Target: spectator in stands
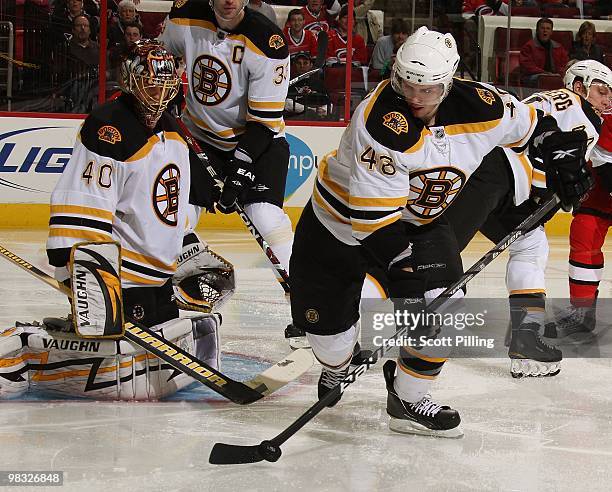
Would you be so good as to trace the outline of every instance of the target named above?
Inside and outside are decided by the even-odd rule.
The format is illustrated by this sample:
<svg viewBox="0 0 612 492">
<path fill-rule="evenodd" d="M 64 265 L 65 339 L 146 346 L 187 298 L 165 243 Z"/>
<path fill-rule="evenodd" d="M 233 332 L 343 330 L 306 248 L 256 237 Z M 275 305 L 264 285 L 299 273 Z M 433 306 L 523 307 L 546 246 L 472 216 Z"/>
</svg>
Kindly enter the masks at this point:
<svg viewBox="0 0 612 492">
<path fill-rule="evenodd" d="M 311 31 L 316 34 L 321 31 L 328 32 L 333 24 L 333 20 L 326 9 L 323 8 L 324 0 L 307 0 L 307 3 L 301 10 L 304 16 L 304 29 Z"/>
<path fill-rule="evenodd" d="M 298 82 L 289 88 L 287 99 L 285 105 L 285 116 L 294 117 L 292 116 L 303 115 L 307 118 L 321 117 L 327 115 L 327 110 L 329 103 L 329 97 L 325 88 L 324 84 L 319 75 L 317 73 Z M 301 52 L 294 55 L 291 59 L 291 77 L 293 78 L 313 70 L 312 58 L 306 53 Z"/>
<path fill-rule="evenodd" d="M 68 0 L 67 3 L 57 4 L 51 17 L 51 30 L 55 43 L 63 41 L 68 42 L 72 36 L 73 26 L 73 20 L 78 16 L 84 15 L 88 18 L 90 29 L 91 38 L 94 39 L 97 37 L 97 28 L 98 24 L 97 17 L 89 15 L 84 8 L 83 0 Z"/>
<path fill-rule="evenodd" d="M 409 34 L 409 27 L 407 22 L 403 19 L 399 18 L 394 18 L 391 24 L 391 34 L 380 38 L 377 41 L 372 54 L 371 65 L 372 69 L 382 71 L 385 66 L 392 65 L 395 59 L 395 54 L 400 46 L 405 42 Z"/>
<path fill-rule="evenodd" d="M 96 0 L 84 0 L 82 7 L 84 11 L 88 16 L 93 17 L 99 17 L 99 2 Z M 68 10 L 69 0 L 57 0 L 51 4 L 53 4 L 52 13 L 55 14 L 62 15 L 67 8 Z M 109 0 L 109 9 L 112 2 L 112 0 Z"/>
<path fill-rule="evenodd" d="M 286 38 L 290 56 L 299 53 L 307 53 L 313 58 L 317 56 L 317 52 L 318 46 L 316 37 L 312 31 L 306 31 L 304 28 L 304 15 L 301 9 L 294 9 L 289 12 L 284 34 Z"/>
<path fill-rule="evenodd" d="M 595 25 L 591 22 L 585 20 L 581 25 L 576 36 L 576 40 L 573 44 L 572 50 L 569 58 L 578 60 L 593 59 L 603 64 L 603 48 L 595 43 L 596 31 Z"/>
<path fill-rule="evenodd" d="M 344 5 L 339 12 L 337 22 L 337 27 L 330 32 L 326 64 L 342 63 L 346 63 L 347 55 L 348 33 L 349 12 L 348 5 Z M 368 65 L 368 54 L 364 39 L 358 34 L 353 31 L 352 46 L 352 63 L 355 65 Z"/>
<path fill-rule="evenodd" d="M 260 0 L 249 0 L 248 7 L 249 8 L 260 13 L 266 17 L 270 20 L 275 24 L 277 24 L 276 14 L 273 8 L 267 3 Z"/>
<path fill-rule="evenodd" d="M 481 15 L 508 15 L 508 8 L 507 1 L 497 0 L 464 0 L 462 8 L 462 16 L 467 19 L 472 19 Z"/>
<path fill-rule="evenodd" d="M 133 0 L 121 0 L 118 5 L 118 15 L 108 30 L 108 38 L 110 46 L 116 46 L 123 43 L 125 38 L 125 25 L 135 22 L 141 25 L 141 33 L 142 31 L 142 25 Z"/>
<path fill-rule="evenodd" d="M 90 17 L 84 14 L 76 16 L 73 20 L 72 36 L 68 45 L 68 49 L 63 60 L 59 60 L 54 67 L 59 88 L 59 95 L 64 102 L 63 111 L 79 113 L 85 113 L 90 111 L 97 98 L 99 49 L 99 45 L 91 37 Z"/>
<path fill-rule="evenodd" d="M 566 49 L 551 38 L 553 30 L 553 22 L 548 18 L 540 18 L 536 25 L 536 36 L 525 44 L 520 51 L 520 59 L 521 81 L 524 86 L 533 87 L 537 87 L 538 78 L 543 75 L 558 74 L 562 76 L 564 68 L 568 61 L 568 55 Z"/>
<path fill-rule="evenodd" d="M 118 43 L 113 46 L 109 46 L 110 66 L 112 70 L 117 68 L 121 59 L 122 53 L 126 52 L 126 49 L 128 45 L 137 41 L 143 38 L 143 33 L 141 24 L 134 22 L 124 24 L 124 37 L 121 43 Z M 119 80 L 115 73 L 113 74 L 114 80 Z"/>
</svg>

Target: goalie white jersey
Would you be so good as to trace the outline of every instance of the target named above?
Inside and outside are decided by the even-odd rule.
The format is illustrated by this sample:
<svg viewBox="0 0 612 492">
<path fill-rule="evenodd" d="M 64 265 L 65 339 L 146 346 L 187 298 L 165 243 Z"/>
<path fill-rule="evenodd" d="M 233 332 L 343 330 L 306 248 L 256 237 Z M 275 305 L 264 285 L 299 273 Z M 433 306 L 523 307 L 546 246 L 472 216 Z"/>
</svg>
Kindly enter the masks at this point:
<svg viewBox="0 0 612 492">
<path fill-rule="evenodd" d="M 123 287 L 161 286 L 172 276 L 176 269 L 176 261 L 182 247 L 190 195 L 190 157 L 187 145 L 176 131 L 176 122 L 167 114 L 163 115 L 154 133 L 148 133 L 129 107 L 129 100 L 123 97 L 96 108 L 85 121 L 80 131 L 71 157 L 51 196 L 51 216 L 47 250 L 50 263 L 57 267 L 66 266 L 72 244 L 87 241 L 118 241 L 122 247 L 121 278 Z"/>
<path fill-rule="evenodd" d="M 590 103 L 579 95 L 567 89 L 561 89 L 536 93 L 522 101 L 547 115 L 554 117 L 561 131 L 585 130 L 588 138 L 586 157 L 588 160 L 597 142 L 601 128 L 601 119 L 596 113 Z M 522 153 L 517 153 L 507 148 L 504 151 L 509 161 L 514 175 L 515 189 L 514 201 L 517 206 L 529 197 L 532 185 L 539 188 L 546 188 L 546 178 L 543 169 L 538 169 L 538 163 L 527 158 L 528 149 Z"/>
<path fill-rule="evenodd" d="M 232 150 L 245 130 L 246 123 L 251 121 L 264 125 L 278 137 L 284 136 L 283 110 L 287 94 L 289 75 L 289 53 L 282 31 L 274 24 L 259 13 L 246 8 L 244 18 L 232 33 L 224 32 L 218 25 L 207 0 L 190 0 L 186 2 L 175 2 L 160 38 L 168 50 L 185 61 L 189 87 L 183 120 L 195 137 L 222 150 Z"/>
<path fill-rule="evenodd" d="M 312 200 L 314 211 L 318 218 L 337 239 L 352 246 L 379 229 L 400 219 L 418 225 L 429 223 L 441 215 L 461 190 L 469 177 L 479 165 L 485 155 L 498 145 L 523 146 L 528 142 L 538 122 L 536 111 L 505 92 L 501 92 L 489 85 L 455 79 L 451 91 L 441 104 L 434 124 L 429 127 L 413 116 L 406 101 L 395 93 L 388 81 L 384 81 L 360 104 L 342 138 L 338 151 L 327 156 L 320 165 Z"/>
</svg>

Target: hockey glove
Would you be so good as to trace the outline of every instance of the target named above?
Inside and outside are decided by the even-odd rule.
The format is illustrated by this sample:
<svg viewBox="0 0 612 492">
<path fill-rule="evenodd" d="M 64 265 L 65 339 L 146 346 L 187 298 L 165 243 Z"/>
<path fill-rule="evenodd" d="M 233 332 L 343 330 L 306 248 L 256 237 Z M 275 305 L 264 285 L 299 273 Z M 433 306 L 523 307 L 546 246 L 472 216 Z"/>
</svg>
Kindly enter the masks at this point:
<svg viewBox="0 0 612 492">
<path fill-rule="evenodd" d="M 217 204 L 217 209 L 222 213 L 227 214 L 235 212 L 236 204 L 243 201 L 250 187 L 252 187 L 255 181 L 254 166 L 253 164 L 239 159 L 233 158 L 228 165 L 228 171 L 225 179 L 222 193 Z"/>
<path fill-rule="evenodd" d="M 586 166 L 585 154 L 587 149 L 587 133 L 583 130 L 578 131 L 557 132 L 547 136 L 539 146 L 545 166 L 547 188 L 555 192 L 559 197 L 563 209 L 568 212 L 579 205 L 581 197 L 593 186 L 594 181 Z"/>
</svg>

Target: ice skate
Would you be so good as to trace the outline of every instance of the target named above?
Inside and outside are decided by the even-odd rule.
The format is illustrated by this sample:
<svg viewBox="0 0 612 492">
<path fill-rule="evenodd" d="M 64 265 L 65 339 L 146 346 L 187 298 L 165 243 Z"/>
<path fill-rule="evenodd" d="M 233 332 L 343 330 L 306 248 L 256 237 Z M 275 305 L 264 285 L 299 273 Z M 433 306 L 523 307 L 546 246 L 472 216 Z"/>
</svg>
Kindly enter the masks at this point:
<svg viewBox="0 0 612 492">
<path fill-rule="evenodd" d="M 396 362 L 388 360 L 384 365 L 383 370 L 388 392 L 387 405 L 387 412 L 390 417 L 389 428 L 394 432 L 453 438 L 462 436 L 463 432 L 460 426 L 461 419 L 458 412 L 448 406 L 439 404 L 433 401 L 429 394 L 424 397 L 418 402 L 412 403 L 404 401 L 395 393 L 394 386 Z"/>
<path fill-rule="evenodd" d="M 572 305 L 567 308 L 558 316 L 556 320 L 546 323 L 544 334 L 545 338 L 558 339 L 562 339 L 567 337 L 580 338 L 584 341 L 590 340 L 594 335 L 594 331 L 596 324 L 596 307 L 594 302 L 592 306 L 581 307 Z"/>
<path fill-rule="evenodd" d="M 339 384 L 345 378 L 349 371 L 349 365 L 346 368 L 339 371 L 334 371 L 325 367 L 323 367 L 318 383 L 318 396 L 320 400 L 330 391 Z M 327 406 L 332 407 L 336 405 L 340 400 L 343 394 L 339 394 L 337 398 L 331 401 Z"/>
<path fill-rule="evenodd" d="M 562 352 L 559 350 L 543 342 L 539 335 L 539 325 L 536 323 L 527 323 L 519 326 L 517 330 L 512 330 L 512 337 L 508 354 L 511 360 L 511 375 L 515 378 L 530 377 L 556 376 L 560 371 L 560 363 L 562 359 Z"/>
</svg>

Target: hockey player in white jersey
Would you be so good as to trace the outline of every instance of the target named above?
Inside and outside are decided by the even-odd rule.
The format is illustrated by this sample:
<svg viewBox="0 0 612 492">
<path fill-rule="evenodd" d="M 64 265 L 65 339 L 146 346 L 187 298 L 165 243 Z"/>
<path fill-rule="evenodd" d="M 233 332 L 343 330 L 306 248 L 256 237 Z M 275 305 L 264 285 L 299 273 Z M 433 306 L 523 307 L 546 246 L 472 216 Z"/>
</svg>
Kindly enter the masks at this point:
<svg viewBox="0 0 612 492">
<path fill-rule="evenodd" d="M 372 258 L 386 271 L 390 297 L 414 299 L 413 305 L 419 310 L 425 299 L 435 296 L 462 274 L 459 252 L 453 233 L 443 214 L 486 154 L 498 145 L 512 147 L 529 145 L 537 137 L 558 129 L 553 118 L 541 116 L 537 111 L 489 85 L 453 79 L 459 58 L 453 36 L 419 28 L 398 51 L 390 82 L 384 80 L 358 107 L 340 142 L 339 149 L 321 161 L 312 198 L 302 214 L 296 232 L 291 261 L 292 281 L 291 303 L 293 323 L 304 330 L 316 356 L 323 366 L 318 388 L 320 397 L 339 383 L 346 374 L 357 336 L 358 307 L 364 277 Z M 390 428 L 394 431 L 452 437 L 461 435 L 459 412 L 434 402 L 428 394 L 431 384 L 440 372 L 446 359 L 431 356 L 409 347 L 401 347 L 397 366 L 390 360 L 383 367 L 388 390 L 387 411 L 391 417 Z M 539 145 L 546 151 L 567 149 L 564 143 L 547 137 Z M 418 194 L 409 199 L 411 190 Z M 564 196 L 565 201 L 577 198 Z"/>
<path fill-rule="evenodd" d="M 240 203 L 273 250 L 283 266 L 288 270 L 293 237 L 290 220 L 282 210 L 289 155 L 289 149 L 284 133 L 283 109 L 287 95 L 289 75 L 289 61 L 288 50 L 281 29 L 260 14 L 246 8 L 247 0 L 179 0 L 174 3 L 160 39 L 171 52 L 184 58 L 189 85 L 183 121 L 199 142 L 219 174 L 224 177 L 224 188 L 216 208 L 223 213 L 233 213 L 235 202 Z"/>
<path fill-rule="evenodd" d="M 180 319 L 172 281 L 182 249 L 190 206 L 213 208 L 214 184 L 179 133 L 176 121 L 165 110 L 177 92 L 180 83 L 172 55 L 157 41 L 142 40 L 129 47 L 121 64 L 122 96 L 98 107 L 87 117 L 80 130 L 70 159 L 51 196 L 51 213 L 47 252 L 50 264 L 56 267 L 56 277 L 61 281 L 67 280 L 72 269 L 77 243 L 119 243 L 121 250 L 119 270 L 125 316 L 161 332 L 213 366 L 218 364 L 217 330 L 221 319 L 212 313 L 188 320 Z M 192 382 L 192 378 L 182 375 L 124 341 L 85 342 L 73 333 L 72 322 L 48 318 L 43 324 L 17 325 L 3 334 L 0 352 L 17 339 L 21 341 L 18 352 L 0 363 L 0 396 L 21 391 L 34 384 L 59 393 L 98 398 L 158 398 L 169 394 Z M 200 260 L 192 269 L 182 254 L 182 279 L 202 274 Z M 185 295 L 190 282 L 179 283 Z M 201 299 L 191 299 L 194 305 L 201 304 Z M 195 253 L 192 244 L 186 249 Z"/>
<path fill-rule="evenodd" d="M 512 231 L 544 201 L 551 196 L 554 190 L 547 189 L 546 178 L 542 164 L 536 153 L 529 158 L 529 152 L 519 153 L 507 148 L 495 150 L 486 157 L 465 188 L 446 213 L 456 235 L 460 248 L 464 249 L 479 230 L 495 244 Z M 545 318 L 545 270 L 548 254 L 548 243 L 542 224 L 521 237 L 510 246 L 506 277 L 511 313 L 511 334 L 509 353 L 511 360 L 511 374 L 516 377 L 527 376 L 534 377 L 555 375 L 560 371 L 561 351 L 548 345 L 541 340 L 539 333 Z M 591 156 L 601 129 L 601 113 L 609 107 L 612 87 L 612 70 L 593 59 L 574 63 L 567 69 L 564 79 L 565 89 L 533 94 L 523 102 L 554 117 L 562 131 L 583 130 L 588 138 L 584 151 L 587 161 Z M 543 223 L 554 215 L 557 208 L 544 219 Z"/>
</svg>

